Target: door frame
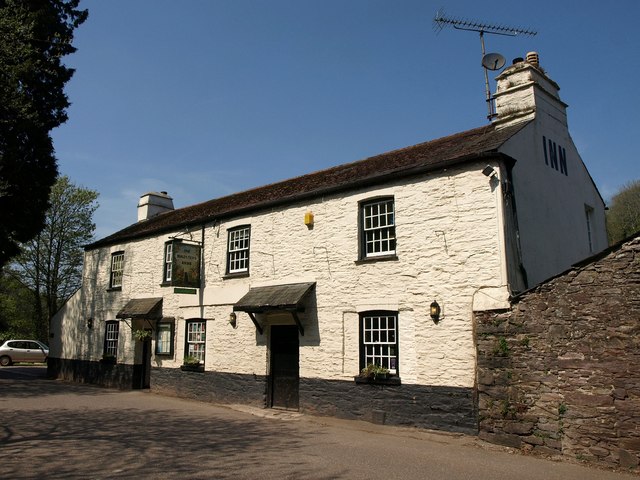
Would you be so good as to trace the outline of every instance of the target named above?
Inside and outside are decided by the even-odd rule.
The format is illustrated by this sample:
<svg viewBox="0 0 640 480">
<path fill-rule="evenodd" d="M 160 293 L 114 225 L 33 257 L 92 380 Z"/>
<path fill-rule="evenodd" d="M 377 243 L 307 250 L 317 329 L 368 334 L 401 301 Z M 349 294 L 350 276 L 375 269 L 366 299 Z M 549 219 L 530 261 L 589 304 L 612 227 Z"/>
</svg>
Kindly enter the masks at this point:
<svg viewBox="0 0 640 480">
<path fill-rule="evenodd" d="M 274 328 L 276 330 L 283 328 L 290 329 L 291 331 L 295 330 L 297 339 L 296 350 L 296 359 L 297 371 L 295 388 L 296 406 L 289 408 L 297 410 L 299 409 L 299 383 L 300 378 L 299 374 L 300 356 L 300 346 L 299 331 L 297 325 L 283 324 L 270 326 L 269 343 L 269 372 L 267 386 L 267 403 L 269 408 L 288 408 L 286 407 L 274 406 L 274 395 L 276 388 L 274 387 L 276 380 L 274 369 L 274 363 L 275 359 L 274 350 Z"/>
</svg>

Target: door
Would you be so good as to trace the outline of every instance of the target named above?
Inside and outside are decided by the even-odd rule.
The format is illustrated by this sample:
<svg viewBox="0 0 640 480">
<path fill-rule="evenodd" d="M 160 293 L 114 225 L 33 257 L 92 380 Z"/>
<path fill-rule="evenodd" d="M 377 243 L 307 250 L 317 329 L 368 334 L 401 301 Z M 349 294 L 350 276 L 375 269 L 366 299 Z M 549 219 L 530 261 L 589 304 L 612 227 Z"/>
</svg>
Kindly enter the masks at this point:
<svg viewBox="0 0 640 480">
<path fill-rule="evenodd" d="M 271 326 L 271 363 L 270 367 L 271 376 L 270 380 L 271 394 L 271 406 L 275 408 L 298 409 L 299 405 L 299 339 L 297 326 L 290 326 Z"/>
<path fill-rule="evenodd" d="M 151 357 L 151 338 L 149 337 L 144 339 L 143 343 L 142 354 L 142 376 L 141 374 L 142 381 L 141 388 L 146 389 L 150 388 Z"/>
</svg>

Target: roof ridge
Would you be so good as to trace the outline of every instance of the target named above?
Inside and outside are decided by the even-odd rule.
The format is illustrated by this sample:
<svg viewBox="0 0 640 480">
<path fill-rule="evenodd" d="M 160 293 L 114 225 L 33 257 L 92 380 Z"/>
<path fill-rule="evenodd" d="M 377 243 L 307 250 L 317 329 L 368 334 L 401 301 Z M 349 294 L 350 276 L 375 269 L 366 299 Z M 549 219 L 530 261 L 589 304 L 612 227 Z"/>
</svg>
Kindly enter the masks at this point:
<svg viewBox="0 0 640 480">
<path fill-rule="evenodd" d="M 506 141 L 532 120 L 528 120 L 510 126 L 499 128 L 492 124 L 441 137 L 417 144 L 392 150 L 358 160 L 334 166 L 201 202 L 163 213 L 146 220 L 139 221 L 85 247 L 90 249 L 163 232 L 225 216 L 230 216 L 276 203 L 290 202 L 317 195 L 387 180 L 389 175 L 441 168 L 489 153 L 494 152 Z"/>
</svg>

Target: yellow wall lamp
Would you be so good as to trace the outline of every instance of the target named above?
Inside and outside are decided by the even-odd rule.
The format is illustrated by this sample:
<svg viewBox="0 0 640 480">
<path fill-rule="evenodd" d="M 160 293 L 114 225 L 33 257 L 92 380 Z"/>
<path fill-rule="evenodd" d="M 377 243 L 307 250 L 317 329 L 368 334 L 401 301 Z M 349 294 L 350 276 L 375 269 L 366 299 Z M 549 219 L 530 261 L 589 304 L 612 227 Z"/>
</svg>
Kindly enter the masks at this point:
<svg viewBox="0 0 640 480">
<path fill-rule="evenodd" d="M 441 308 L 439 304 L 434 300 L 430 305 L 430 316 L 434 322 L 434 323 L 438 323 L 440 319 L 441 313 Z"/>
</svg>

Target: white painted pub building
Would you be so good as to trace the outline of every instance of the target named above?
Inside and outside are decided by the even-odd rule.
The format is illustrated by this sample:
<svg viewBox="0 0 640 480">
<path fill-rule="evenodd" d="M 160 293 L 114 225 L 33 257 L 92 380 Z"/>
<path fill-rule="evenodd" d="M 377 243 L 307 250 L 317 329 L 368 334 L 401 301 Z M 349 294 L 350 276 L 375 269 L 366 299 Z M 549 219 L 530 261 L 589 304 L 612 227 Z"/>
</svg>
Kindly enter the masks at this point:
<svg viewBox="0 0 640 480">
<path fill-rule="evenodd" d="M 139 388 L 220 403 L 238 403 L 397 424 L 471 432 L 477 430 L 473 311 L 509 308 L 511 296 L 569 268 L 573 264 L 607 247 L 603 202 L 568 132 L 565 103 L 559 99 L 557 84 L 549 78 L 533 56 L 515 62 L 497 77 L 496 116 L 483 127 L 176 210 L 166 192 L 143 194 L 138 207 L 138 222 L 86 247 L 82 287 L 53 318 L 49 373 L 56 377 L 123 388 Z M 369 363 L 384 367 L 389 373 L 368 377 L 358 376 Z"/>
</svg>

